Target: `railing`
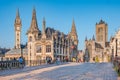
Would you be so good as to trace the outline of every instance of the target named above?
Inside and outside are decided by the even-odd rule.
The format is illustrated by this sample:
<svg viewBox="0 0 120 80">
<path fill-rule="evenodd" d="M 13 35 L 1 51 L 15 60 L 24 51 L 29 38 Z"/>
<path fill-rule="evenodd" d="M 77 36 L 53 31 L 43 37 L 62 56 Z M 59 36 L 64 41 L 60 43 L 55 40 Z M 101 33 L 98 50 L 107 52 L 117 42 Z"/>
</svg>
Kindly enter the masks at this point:
<svg viewBox="0 0 120 80">
<path fill-rule="evenodd" d="M 0 70 L 9 69 L 15 68 L 19 68 L 20 66 L 20 65 L 19 61 L 15 60 L 17 61 L 0 61 Z"/>
<path fill-rule="evenodd" d="M 0 61 L 0 70 L 13 69 L 17 68 L 21 68 L 21 65 L 18 60 L 13 60 L 9 61 Z M 29 66 L 36 66 L 44 64 L 46 64 L 46 61 L 44 60 L 32 60 L 28 61 L 29 60 L 25 61 L 24 61 L 22 65 L 22 68 L 27 65 L 28 65 L 29 62 Z"/>
</svg>

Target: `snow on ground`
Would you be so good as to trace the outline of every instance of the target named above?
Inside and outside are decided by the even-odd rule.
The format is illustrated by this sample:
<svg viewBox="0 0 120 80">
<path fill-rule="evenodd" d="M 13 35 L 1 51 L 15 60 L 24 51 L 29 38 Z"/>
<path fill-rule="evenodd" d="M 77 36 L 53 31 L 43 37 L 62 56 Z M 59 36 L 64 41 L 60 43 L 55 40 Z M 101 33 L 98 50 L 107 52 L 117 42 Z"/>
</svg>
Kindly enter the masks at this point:
<svg viewBox="0 0 120 80">
<path fill-rule="evenodd" d="M 0 72 L 0 80 L 117 80 L 117 73 L 113 70 L 112 65 L 113 64 L 107 63 L 65 63 L 67 64 L 59 65 L 54 64 L 50 65 L 45 65 L 34 67 L 30 67 L 22 69 L 9 70 L 9 71 Z"/>
</svg>

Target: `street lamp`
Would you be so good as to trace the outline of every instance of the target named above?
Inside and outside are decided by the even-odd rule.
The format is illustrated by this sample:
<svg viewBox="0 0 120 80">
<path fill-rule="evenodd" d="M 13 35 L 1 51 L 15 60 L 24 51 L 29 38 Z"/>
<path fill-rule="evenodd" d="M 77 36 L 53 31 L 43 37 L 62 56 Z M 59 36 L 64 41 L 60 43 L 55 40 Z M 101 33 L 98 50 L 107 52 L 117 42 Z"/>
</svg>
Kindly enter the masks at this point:
<svg viewBox="0 0 120 80">
<path fill-rule="evenodd" d="M 21 45 L 21 56 L 23 59 L 23 49 L 26 47 L 23 45 Z"/>
<path fill-rule="evenodd" d="M 31 43 L 30 45 L 30 67 L 31 65 Z"/>
<path fill-rule="evenodd" d="M 116 55 L 115 55 L 117 58 L 117 38 L 116 41 Z"/>
</svg>

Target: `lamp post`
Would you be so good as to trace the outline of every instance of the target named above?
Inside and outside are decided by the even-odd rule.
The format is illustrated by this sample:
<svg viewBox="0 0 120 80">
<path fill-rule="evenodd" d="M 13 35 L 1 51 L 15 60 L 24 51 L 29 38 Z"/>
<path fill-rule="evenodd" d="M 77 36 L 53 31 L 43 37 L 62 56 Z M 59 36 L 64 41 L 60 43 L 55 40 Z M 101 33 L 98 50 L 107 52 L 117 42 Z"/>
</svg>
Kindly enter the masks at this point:
<svg viewBox="0 0 120 80">
<path fill-rule="evenodd" d="M 112 53 L 111 58 L 111 62 L 113 62 L 114 56 L 113 51 L 114 53 L 113 49 L 114 50 L 112 46 Z"/>
<path fill-rule="evenodd" d="M 117 38 L 116 40 L 116 55 L 115 55 L 117 59 Z"/>
<path fill-rule="evenodd" d="M 30 67 L 31 65 L 31 43 L 30 45 Z"/>
<path fill-rule="evenodd" d="M 102 63 L 103 61 L 103 51 L 102 53 Z"/>
<path fill-rule="evenodd" d="M 21 45 L 21 56 L 23 59 L 23 49 L 26 47 L 23 45 Z"/>
<path fill-rule="evenodd" d="M 115 60 L 115 67 L 117 64 L 117 38 L 116 40 L 116 49 Z"/>
</svg>

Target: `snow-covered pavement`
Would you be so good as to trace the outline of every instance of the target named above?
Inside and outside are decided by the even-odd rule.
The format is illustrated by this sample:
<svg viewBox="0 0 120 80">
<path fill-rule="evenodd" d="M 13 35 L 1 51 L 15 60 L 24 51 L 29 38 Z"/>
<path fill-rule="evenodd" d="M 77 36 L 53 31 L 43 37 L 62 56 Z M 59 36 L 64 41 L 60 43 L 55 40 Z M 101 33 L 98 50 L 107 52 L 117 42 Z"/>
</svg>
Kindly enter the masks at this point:
<svg viewBox="0 0 120 80">
<path fill-rule="evenodd" d="M 17 69 L 10 71 L 12 70 L 6 71 L 0 71 L 0 80 L 117 80 L 117 73 L 113 70 L 112 65 L 113 64 L 108 63 L 67 63 L 63 65 L 58 65 L 54 64 L 50 65 L 46 65 L 28 68 L 21 69 Z"/>
</svg>

